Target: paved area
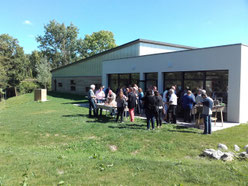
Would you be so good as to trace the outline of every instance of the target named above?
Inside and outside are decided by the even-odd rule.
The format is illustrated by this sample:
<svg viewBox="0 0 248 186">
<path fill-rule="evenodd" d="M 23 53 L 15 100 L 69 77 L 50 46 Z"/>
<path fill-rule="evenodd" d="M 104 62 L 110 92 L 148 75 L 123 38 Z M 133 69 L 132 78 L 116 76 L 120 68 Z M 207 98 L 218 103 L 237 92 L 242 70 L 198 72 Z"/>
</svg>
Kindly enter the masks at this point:
<svg viewBox="0 0 248 186">
<path fill-rule="evenodd" d="M 222 122 L 216 122 L 216 125 L 215 122 L 212 121 L 212 132 L 225 129 L 228 128 L 240 125 L 240 123 L 224 122 L 223 121 L 223 125 L 222 126 Z M 179 120 L 178 124 L 186 127 L 195 127 L 195 125 L 192 121 L 192 123 L 189 123 L 181 122 Z"/>
<path fill-rule="evenodd" d="M 216 122 L 216 124 L 215 124 L 214 120 L 212 123 L 212 132 L 225 129 L 228 128 L 236 126 L 237 126 L 241 123 L 224 122 L 222 126 L 222 123 L 220 122 Z M 190 123 L 186 123 L 179 120 L 178 122 L 178 126 L 179 125 L 187 127 L 195 127 L 195 123 L 194 122 Z M 88 107 L 88 103 L 84 103 L 80 104 L 74 104 L 75 106 L 84 107 Z M 143 116 L 134 116 L 139 118 L 142 119 L 146 119 L 146 117 L 142 115 Z"/>
</svg>

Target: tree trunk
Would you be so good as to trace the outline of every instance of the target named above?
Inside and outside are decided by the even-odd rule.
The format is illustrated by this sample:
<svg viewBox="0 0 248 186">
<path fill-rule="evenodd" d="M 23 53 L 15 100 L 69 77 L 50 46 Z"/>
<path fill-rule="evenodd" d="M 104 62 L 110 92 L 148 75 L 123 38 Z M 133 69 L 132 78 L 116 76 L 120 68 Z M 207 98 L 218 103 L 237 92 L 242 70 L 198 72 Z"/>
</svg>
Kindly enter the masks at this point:
<svg viewBox="0 0 248 186">
<path fill-rule="evenodd" d="M 14 88 L 15 96 L 17 96 L 17 91 L 15 86 Z"/>
</svg>

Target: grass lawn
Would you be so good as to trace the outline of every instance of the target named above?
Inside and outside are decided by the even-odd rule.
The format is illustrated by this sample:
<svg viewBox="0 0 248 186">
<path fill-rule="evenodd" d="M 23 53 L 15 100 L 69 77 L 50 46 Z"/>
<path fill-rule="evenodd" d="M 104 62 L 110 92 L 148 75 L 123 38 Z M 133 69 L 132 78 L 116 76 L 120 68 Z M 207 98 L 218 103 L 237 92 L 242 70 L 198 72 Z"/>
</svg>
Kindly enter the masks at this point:
<svg viewBox="0 0 248 186">
<path fill-rule="evenodd" d="M 225 162 L 198 157 L 205 148 L 217 148 L 218 143 L 225 143 L 232 151 L 234 144 L 244 147 L 248 142 L 248 125 L 244 124 L 224 130 L 215 132 L 211 135 L 202 135 L 202 130 L 181 128 L 174 125 L 165 125 L 160 129 L 153 131 L 146 131 L 145 121 L 136 119 L 134 125 L 128 121 L 122 124 L 115 123 L 113 118 L 104 117 L 97 120 L 87 117 L 88 109 L 77 107 L 71 104 L 84 101 L 81 97 L 59 94 L 50 94 L 46 103 L 33 102 L 33 94 L 26 94 L 0 103 L 0 185 L 93 185 L 219 185 L 248 185 L 248 162 L 236 159 L 232 162 Z"/>
</svg>

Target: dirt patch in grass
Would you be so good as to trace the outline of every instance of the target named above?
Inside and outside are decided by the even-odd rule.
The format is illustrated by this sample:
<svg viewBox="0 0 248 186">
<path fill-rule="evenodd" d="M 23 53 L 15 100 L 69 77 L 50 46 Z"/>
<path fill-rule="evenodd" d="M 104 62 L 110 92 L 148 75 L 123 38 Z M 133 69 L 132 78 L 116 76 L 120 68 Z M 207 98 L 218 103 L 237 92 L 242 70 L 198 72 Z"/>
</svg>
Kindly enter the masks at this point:
<svg viewBox="0 0 248 186">
<path fill-rule="evenodd" d="M 33 112 L 29 114 L 36 115 L 43 114 L 47 114 L 56 112 L 56 110 L 43 110 L 45 111 Z"/>
<path fill-rule="evenodd" d="M 137 151 L 131 152 L 131 155 L 135 155 L 139 153 L 139 150 L 135 150 Z"/>
<path fill-rule="evenodd" d="M 113 152 L 117 151 L 118 147 L 115 145 L 109 145 L 110 150 Z"/>
</svg>

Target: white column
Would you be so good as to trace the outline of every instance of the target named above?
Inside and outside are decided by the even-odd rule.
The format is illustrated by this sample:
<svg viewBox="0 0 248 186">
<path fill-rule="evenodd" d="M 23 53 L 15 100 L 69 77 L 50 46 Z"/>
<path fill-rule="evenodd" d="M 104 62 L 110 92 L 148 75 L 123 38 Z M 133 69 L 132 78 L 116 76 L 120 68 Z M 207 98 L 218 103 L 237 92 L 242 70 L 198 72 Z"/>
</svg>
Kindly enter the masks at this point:
<svg viewBox="0 0 248 186">
<path fill-rule="evenodd" d="M 159 93 L 162 93 L 163 91 L 163 73 L 162 72 L 158 72 L 158 89 Z"/>
</svg>

